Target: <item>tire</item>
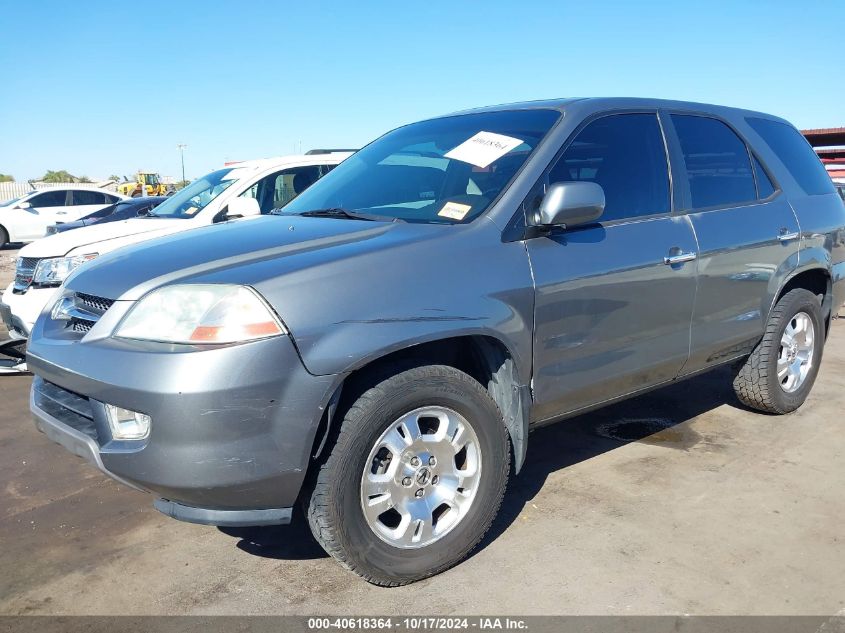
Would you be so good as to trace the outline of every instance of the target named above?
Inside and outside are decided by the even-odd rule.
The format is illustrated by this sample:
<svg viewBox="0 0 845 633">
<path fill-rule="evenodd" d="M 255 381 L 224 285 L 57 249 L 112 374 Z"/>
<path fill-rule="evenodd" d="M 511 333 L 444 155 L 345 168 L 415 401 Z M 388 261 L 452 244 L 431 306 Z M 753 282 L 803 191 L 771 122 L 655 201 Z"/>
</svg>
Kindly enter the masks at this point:
<svg viewBox="0 0 845 633">
<path fill-rule="evenodd" d="M 0 248 L 4 247 L 5 245 L 9 243 L 9 237 L 8 232 L 3 228 L 5 227 L 0 226 Z"/>
<path fill-rule="evenodd" d="M 347 410 L 331 453 L 321 467 L 306 502 L 308 520 L 314 536 L 325 550 L 342 564 L 371 583 L 382 586 L 400 586 L 431 576 L 450 568 L 468 556 L 489 529 L 501 505 L 510 471 L 510 448 L 506 428 L 500 411 L 486 390 L 470 376 L 454 368 L 440 365 L 424 365 L 408 369 L 400 368 L 364 392 Z M 399 503 L 416 503 L 415 494 L 424 491 L 424 501 L 432 506 L 439 503 L 441 491 L 450 490 L 450 469 L 455 469 L 460 457 L 434 460 L 427 484 L 423 479 L 428 453 L 419 451 L 420 442 L 438 436 L 447 417 L 451 422 L 462 420 L 470 426 L 459 436 L 472 438 L 462 451 L 468 464 L 468 447 L 474 456 L 475 474 L 459 481 L 471 481 L 466 488 L 457 487 L 460 504 L 465 502 L 464 493 L 474 495 L 463 510 L 454 510 L 453 521 L 444 519 L 452 509 L 430 522 L 433 527 L 411 520 L 400 545 L 377 533 L 372 517 L 368 521 L 364 511 L 366 478 L 380 463 L 389 469 L 396 458 L 395 473 L 382 475 L 390 478 L 390 503 L 383 518 L 395 512 L 393 499 L 406 494 Z M 419 428 L 423 430 L 425 422 L 437 424 L 436 432 L 431 429 L 419 436 L 418 442 L 386 458 L 371 459 L 385 453 L 378 442 L 394 433 L 401 420 L 412 419 L 419 415 Z M 444 418 L 426 418 L 421 409 L 446 412 Z M 424 534 L 435 540 L 429 543 L 410 541 Z M 417 458 L 417 471 L 401 471 L 410 468 Z M 433 531 L 447 525 L 439 536 Z"/>
<path fill-rule="evenodd" d="M 825 338 L 825 333 L 819 298 L 808 290 L 798 288 L 790 291 L 780 299 L 771 312 L 763 338 L 748 358 L 737 369 L 733 384 L 737 396 L 744 405 L 761 411 L 776 414 L 785 414 L 796 410 L 804 403 L 812 388 L 820 366 Z M 808 365 L 804 377 L 790 385 L 791 378 L 788 369 L 786 375 L 779 377 L 779 361 L 790 359 L 790 350 L 783 342 L 786 330 L 804 320 L 804 314 L 812 326 L 813 342 L 811 351 L 807 355 Z"/>
</svg>

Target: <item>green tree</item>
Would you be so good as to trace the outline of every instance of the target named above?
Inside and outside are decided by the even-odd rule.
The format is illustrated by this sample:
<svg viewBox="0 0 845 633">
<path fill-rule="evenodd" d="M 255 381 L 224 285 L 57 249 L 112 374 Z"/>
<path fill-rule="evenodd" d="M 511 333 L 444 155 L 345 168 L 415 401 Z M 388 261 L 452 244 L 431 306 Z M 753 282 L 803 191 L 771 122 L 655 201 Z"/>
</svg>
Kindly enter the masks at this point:
<svg viewBox="0 0 845 633">
<path fill-rule="evenodd" d="M 92 182 L 88 177 L 83 175 L 78 180 L 79 183 L 90 183 Z"/>
<path fill-rule="evenodd" d="M 78 179 L 65 170 L 54 171 L 48 170 L 41 179 L 41 181 L 51 183 L 68 183 L 77 182 Z"/>
<path fill-rule="evenodd" d="M 13 176 L 11 175 L 4 174 L 0 173 L 0 182 L 13 182 L 15 181 Z"/>
<path fill-rule="evenodd" d="M 112 180 L 118 182 L 121 180 L 120 176 L 116 175 L 113 174 L 108 177 L 109 180 Z"/>
</svg>

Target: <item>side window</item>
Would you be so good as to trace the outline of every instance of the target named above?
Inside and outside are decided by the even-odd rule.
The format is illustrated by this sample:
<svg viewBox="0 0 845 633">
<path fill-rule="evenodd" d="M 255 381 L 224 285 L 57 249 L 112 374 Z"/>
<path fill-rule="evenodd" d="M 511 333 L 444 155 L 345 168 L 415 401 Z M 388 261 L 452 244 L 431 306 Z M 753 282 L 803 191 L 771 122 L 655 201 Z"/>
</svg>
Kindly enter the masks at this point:
<svg viewBox="0 0 845 633">
<path fill-rule="evenodd" d="M 747 119 L 748 123 L 764 140 L 775 153 L 807 195 L 816 195 L 833 193 L 835 189 L 829 176 L 815 152 L 807 141 L 794 127 L 774 120 L 751 117 Z"/>
<path fill-rule="evenodd" d="M 112 204 L 117 202 L 121 199 L 117 197 L 107 193 L 104 194 L 106 201 L 107 204 Z"/>
<path fill-rule="evenodd" d="M 701 208 L 732 205 L 751 201 L 758 198 L 748 150 L 744 142 L 724 123 L 715 119 L 692 115 L 672 115 L 672 121 L 677 132 L 688 176 L 693 208 Z"/>
<path fill-rule="evenodd" d="M 656 114 L 621 114 L 602 117 L 592 122 L 579 132 L 549 172 L 549 183 L 572 181 L 590 181 L 599 184 L 604 190 L 606 206 L 600 221 L 607 221 L 670 212 L 670 190 L 666 152 Z"/>
<path fill-rule="evenodd" d="M 72 190 L 72 205 L 76 206 L 81 205 L 101 205 L 106 203 L 106 199 L 103 193 L 91 190 Z"/>
<path fill-rule="evenodd" d="M 241 197 L 250 197 L 258 200 L 262 215 L 266 214 L 285 205 L 317 180 L 324 174 L 319 166 L 306 166 L 286 169 L 262 178 L 241 194 Z"/>
<path fill-rule="evenodd" d="M 301 193 L 322 176 L 321 171 L 319 166 L 308 166 L 290 169 L 278 174 L 274 184 L 272 209 L 277 209 L 282 207 L 295 197 Z"/>
<path fill-rule="evenodd" d="M 65 206 L 67 193 L 65 190 L 60 190 L 56 191 L 49 191 L 35 196 L 29 200 L 32 206 L 36 208 L 52 207 Z"/>
<path fill-rule="evenodd" d="M 755 175 L 755 179 L 757 184 L 757 194 L 759 199 L 764 199 L 774 194 L 775 188 L 769 176 L 755 155 L 753 161 Z"/>
</svg>

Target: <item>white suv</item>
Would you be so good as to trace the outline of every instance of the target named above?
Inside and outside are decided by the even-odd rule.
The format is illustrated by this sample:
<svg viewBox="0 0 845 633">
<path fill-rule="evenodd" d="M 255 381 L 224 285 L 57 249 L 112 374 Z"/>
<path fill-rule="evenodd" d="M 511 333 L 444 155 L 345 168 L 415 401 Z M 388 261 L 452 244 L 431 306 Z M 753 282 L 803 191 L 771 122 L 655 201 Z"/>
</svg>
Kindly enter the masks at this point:
<svg viewBox="0 0 845 633">
<path fill-rule="evenodd" d="M 125 196 L 93 188 L 73 187 L 57 187 L 34 191 L 17 198 L 0 203 L 0 247 L 9 242 L 30 242 L 45 236 L 47 227 L 58 222 L 71 222 L 125 198 Z"/>
<path fill-rule="evenodd" d="M 326 152 L 316 151 L 308 154 L 241 162 L 213 172 L 193 182 L 157 207 L 146 216 L 122 221 L 88 226 L 46 237 L 22 248 L 17 259 L 15 278 L 2 295 L 0 313 L 13 339 L 27 338 L 35 321 L 63 281 L 79 265 L 104 253 L 135 243 L 236 218 L 266 214 L 282 206 L 349 156 L 351 152 Z"/>
</svg>

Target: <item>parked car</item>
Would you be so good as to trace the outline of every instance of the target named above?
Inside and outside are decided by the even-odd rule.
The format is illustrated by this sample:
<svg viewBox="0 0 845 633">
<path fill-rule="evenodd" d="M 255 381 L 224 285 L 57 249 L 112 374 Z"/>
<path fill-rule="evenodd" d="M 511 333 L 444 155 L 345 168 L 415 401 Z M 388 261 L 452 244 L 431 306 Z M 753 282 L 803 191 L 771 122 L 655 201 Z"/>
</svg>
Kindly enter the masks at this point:
<svg viewBox="0 0 845 633">
<path fill-rule="evenodd" d="M 642 99 L 576 99 L 497 106 L 415 123 L 390 132 L 355 154 L 274 216 L 159 239 L 101 257 L 76 271 L 35 325 L 29 347 L 33 410 L 39 430 L 113 477 L 154 495 L 157 509 L 180 520 L 228 526 L 288 523 L 295 503 L 302 500 L 313 534 L 328 553 L 371 582 L 390 587 L 437 574 L 467 556 L 487 532 L 501 503 L 512 466 L 517 474 L 525 462 L 531 429 L 727 364 L 734 368 L 734 388 L 743 404 L 780 415 L 802 406 L 816 378 L 832 314 L 845 300 L 845 207 L 812 149 L 792 125 L 766 114 L 709 105 Z"/>
<path fill-rule="evenodd" d="M 59 221 L 73 221 L 125 198 L 121 195 L 96 189 L 77 187 L 57 187 L 38 190 L 0 204 L 0 247 L 10 242 L 30 242 L 45 236 L 47 227 Z"/>
<path fill-rule="evenodd" d="M 845 201 L 845 182 L 834 182 L 834 185 L 837 191 L 841 198 Z"/>
<path fill-rule="evenodd" d="M 60 222 L 48 227 L 46 234 L 49 235 L 70 230 L 97 223 L 119 221 L 148 215 L 148 212 L 169 198 L 165 196 L 149 196 L 147 197 L 136 197 L 125 200 L 121 200 L 109 206 L 92 213 L 72 222 Z"/>
<path fill-rule="evenodd" d="M 21 248 L 16 263 L 16 278 L 6 289 L 0 302 L 0 310 L 12 338 L 26 338 L 38 316 L 66 277 L 78 266 L 98 256 L 127 245 L 240 217 L 268 213 L 284 204 L 351 154 L 347 152 L 290 156 L 242 162 L 213 172 L 195 181 L 144 216 L 111 223 L 100 223 L 52 235 Z"/>
</svg>

